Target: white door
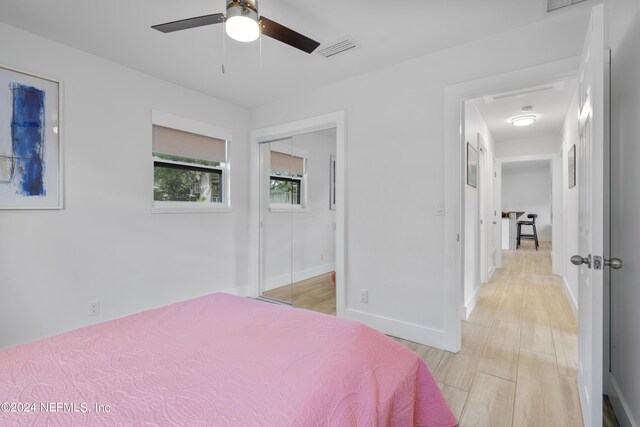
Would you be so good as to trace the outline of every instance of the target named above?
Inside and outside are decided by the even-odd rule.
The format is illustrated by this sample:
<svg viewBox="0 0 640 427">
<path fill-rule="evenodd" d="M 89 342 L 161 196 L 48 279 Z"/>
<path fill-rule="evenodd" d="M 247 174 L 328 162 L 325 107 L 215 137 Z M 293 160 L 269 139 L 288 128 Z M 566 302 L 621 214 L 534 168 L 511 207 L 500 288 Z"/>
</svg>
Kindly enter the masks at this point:
<svg viewBox="0 0 640 427">
<path fill-rule="evenodd" d="M 585 426 L 592 427 L 602 425 L 603 364 L 603 266 L 605 217 L 604 208 L 605 109 L 604 94 L 605 65 L 603 7 L 599 5 L 593 8 L 581 61 L 579 94 L 580 100 L 580 141 L 577 150 L 577 178 L 579 205 L 579 255 L 582 259 L 582 264 L 579 268 L 578 313 L 579 340 L 578 363 L 578 385 Z M 573 257 L 571 261 L 577 264 L 579 260 Z"/>
</svg>

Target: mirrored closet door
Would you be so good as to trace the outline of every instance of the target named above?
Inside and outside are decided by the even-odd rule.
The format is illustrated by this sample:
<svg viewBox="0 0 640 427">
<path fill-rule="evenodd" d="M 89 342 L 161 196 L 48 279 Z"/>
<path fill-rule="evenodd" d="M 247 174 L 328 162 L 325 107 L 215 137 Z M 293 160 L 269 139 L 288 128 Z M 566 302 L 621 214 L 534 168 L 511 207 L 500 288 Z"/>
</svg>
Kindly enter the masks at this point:
<svg viewBox="0 0 640 427">
<path fill-rule="evenodd" d="M 304 134 L 261 144 L 261 187 L 261 219 L 260 260 L 261 297 L 267 298 L 305 308 L 321 307 L 320 311 L 331 312 L 331 303 L 335 304 L 335 292 L 331 278 L 335 265 L 335 195 L 334 168 L 336 150 L 335 129 Z"/>
</svg>

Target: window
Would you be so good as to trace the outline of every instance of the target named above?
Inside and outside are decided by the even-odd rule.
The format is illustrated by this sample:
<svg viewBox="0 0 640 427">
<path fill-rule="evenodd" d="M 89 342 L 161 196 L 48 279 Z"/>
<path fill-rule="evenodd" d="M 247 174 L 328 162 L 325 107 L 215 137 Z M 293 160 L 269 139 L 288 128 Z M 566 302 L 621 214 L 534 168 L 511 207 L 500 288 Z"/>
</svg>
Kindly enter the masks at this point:
<svg viewBox="0 0 640 427">
<path fill-rule="evenodd" d="M 305 199 L 306 178 L 305 169 L 305 158 L 271 150 L 270 155 L 270 200 L 271 208 L 302 208 L 306 206 Z"/>
<path fill-rule="evenodd" d="M 217 209 L 229 207 L 228 178 L 227 141 L 200 134 L 153 124 L 153 157 L 154 177 L 153 192 L 154 208 L 175 208 L 192 210 L 196 208 L 208 208 Z"/>
<path fill-rule="evenodd" d="M 301 178 L 293 178 L 282 176 L 273 176 L 272 174 L 270 184 L 270 202 L 273 204 L 288 204 L 301 205 L 301 185 L 302 181 Z"/>
</svg>

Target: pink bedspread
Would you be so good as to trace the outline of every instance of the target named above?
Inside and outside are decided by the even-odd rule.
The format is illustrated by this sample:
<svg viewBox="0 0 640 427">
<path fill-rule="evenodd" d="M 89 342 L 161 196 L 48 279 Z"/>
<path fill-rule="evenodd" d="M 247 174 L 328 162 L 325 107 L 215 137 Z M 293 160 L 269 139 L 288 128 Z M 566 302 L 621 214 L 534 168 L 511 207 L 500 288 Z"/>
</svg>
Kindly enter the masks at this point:
<svg viewBox="0 0 640 427">
<path fill-rule="evenodd" d="M 456 421 L 424 362 L 412 352 L 389 338 L 359 323 L 311 312 L 223 294 L 214 294 L 0 351 L 0 425 L 71 425 L 306 426 L 454 426 Z"/>
</svg>

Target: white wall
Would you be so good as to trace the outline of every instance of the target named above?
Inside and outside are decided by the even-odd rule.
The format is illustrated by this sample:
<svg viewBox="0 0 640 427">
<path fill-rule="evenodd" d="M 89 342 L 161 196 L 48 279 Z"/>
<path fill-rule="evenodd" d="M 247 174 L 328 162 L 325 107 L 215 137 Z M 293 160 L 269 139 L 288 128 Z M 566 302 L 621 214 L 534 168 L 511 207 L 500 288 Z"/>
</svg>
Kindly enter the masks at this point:
<svg viewBox="0 0 640 427">
<path fill-rule="evenodd" d="M 539 155 L 546 154 L 555 154 L 559 152 L 561 148 L 561 136 L 559 132 L 549 134 L 541 137 L 502 141 L 496 141 L 495 146 L 495 154 L 497 158 L 508 158 Z"/>
<path fill-rule="evenodd" d="M 575 309 L 577 309 L 578 293 L 578 268 L 569 262 L 571 256 L 578 254 L 578 190 L 580 183 L 576 180 L 576 186 L 569 188 L 568 162 L 568 157 L 569 151 L 573 145 L 579 146 L 578 99 L 578 93 L 577 90 L 571 103 L 564 123 L 562 140 L 563 142 L 562 154 L 563 170 L 563 182 L 562 186 L 563 196 L 564 225 L 563 242 L 563 250 L 564 254 L 563 259 L 564 268 L 563 275 L 566 287 L 568 291 L 570 301 Z"/>
<path fill-rule="evenodd" d="M 0 23 L 0 39 L 13 41 L 0 44 L 0 56 L 4 65 L 62 80 L 64 93 L 62 133 L 65 151 L 65 209 L 60 211 L 0 211 L 0 348 L 101 321 L 213 292 L 247 284 L 248 196 L 248 151 L 247 110 L 151 77 L 94 56 L 47 40 Z M 152 214 L 151 112 L 152 108 L 230 129 L 234 132 L 231 147 L 233 212 L 216 214 Z M 88 317 L 88 307 L 91 300 L 101 300 L 101 314 L 96 317 Z"/>
<path fill-rule="evenodd" d="M 507 168 L 503 162 L 502 177 L 502 211 L 522 211 L 526 213 L 518 220 L 530 220 L 525 216 L 529 214 L 538 214 L 536 221 L 537 231 L 539 240 L 546 241 L 552 241 L 551 213 L 552 182 L 551 177 L 551 161 L 545 161 L 546 165 L 530 167 Z M 530 226 L 523 226 L 522 234 L 532 234 Z"/>
<path fill-rule="evenodd" d="M 490 196 L 492 188 L 487 182 L 487 177 L 492 176 L 492 168 L 490 160 L 493 152 L 494 140 L 487 126 L 473 101 L 466 101 L 465 106 L 465 141 L 471 144 L 477 152 L 479 166 L 478 181 L 478 188 L 465 184 L 465 245 L 464 252 L 465 260 L 464 283 L 464 296 L 465 318 L 469 315 L 477 300 L 481 279 L 481 269 L 486 267 L 486 260 L 483 256 L 480 241 L 480 220 L 479 216 L 480 206 L 480 198 Z M 478 141 L 479 134 L 486 148 L 486 155 L 484 165 L 480 164 L 482 158 Z M 485 205 L 484 225 L 489 226 L 491 220 L 486 213 L 492 208 Z M 465 145 L 464 152 L 465 160 L 464 164 L 467 164 L 467 151 Z M 484 182 L 480 175 L 484 173 Z M 488 255 L 485 248 L 484 256 Z M 482 182 L 486 184 L 482 189 Z M 480 248 L 481 253 L 477 252 Z"/>
<path fill-rule="evenodd" d="M 445 114 L 445 87 L 455 84 L 580 55 L 586 26 L 587 13 L 577 10 L 568 14 L 559 14 L 532 25 L 395 65 L 253 109 L 253 128 L 259 128 L 341 110 L 347 111 L 346 183 L 347 217 L 346 316 L 364 321 L 385 331 L 431 345 L 441 346 L 443 341 L 444 291 L 447 286 L 458 286 L 444 281 L 445 265 L 452 265 L 456 260 L 445 258 L 444 216 L 438 215 L 436 207 L 444 201 L 445 153 L 444 138 Z M 359 302 L 359 289 L 369 290 L 369 304 Z M 385 179 L 377 179 L 383 167 Z"/>
<path fill-rule="evenodd" d="M 611 256 L 622 258 L 624 264 L 623 269 L 611 271 L 611 338 L 612 344 L 611 363 L 612 369 L 610 394 L 618 419 L 622 426 L 640 426 L 640 370 L 638 366 L 640 359 L 640 311 L 637 306 L 640 301 L 640 256 L 640 224 L 637 217 L 640 207 L 640 195 L 637 187 L 640 182 L 640 152 L 639 148 L 640 134 L 640 54 L 640 7 L 637 0 L 617 0 L 608 3 L 611 7 L 610 37 L 612 53 L 611 84 L 611 168 L 612 172 L 611 193 Z"/>
<path fill-rule="evenodd" d="M 305 279 L 334 270 L 335 262 L 335 211 L 329 209 L 330 176 L 329 174 L 330 154 L 336 155 L 336 140 L 317 133 L 309 133 L 293 137 L 290 141 L 293 147 L 307 154 L 307 207 L 300 212 L 272 212 L 267 208 L 263 218 L 263 252 L 265 289 L 269 289 Z"/>
</svg>

